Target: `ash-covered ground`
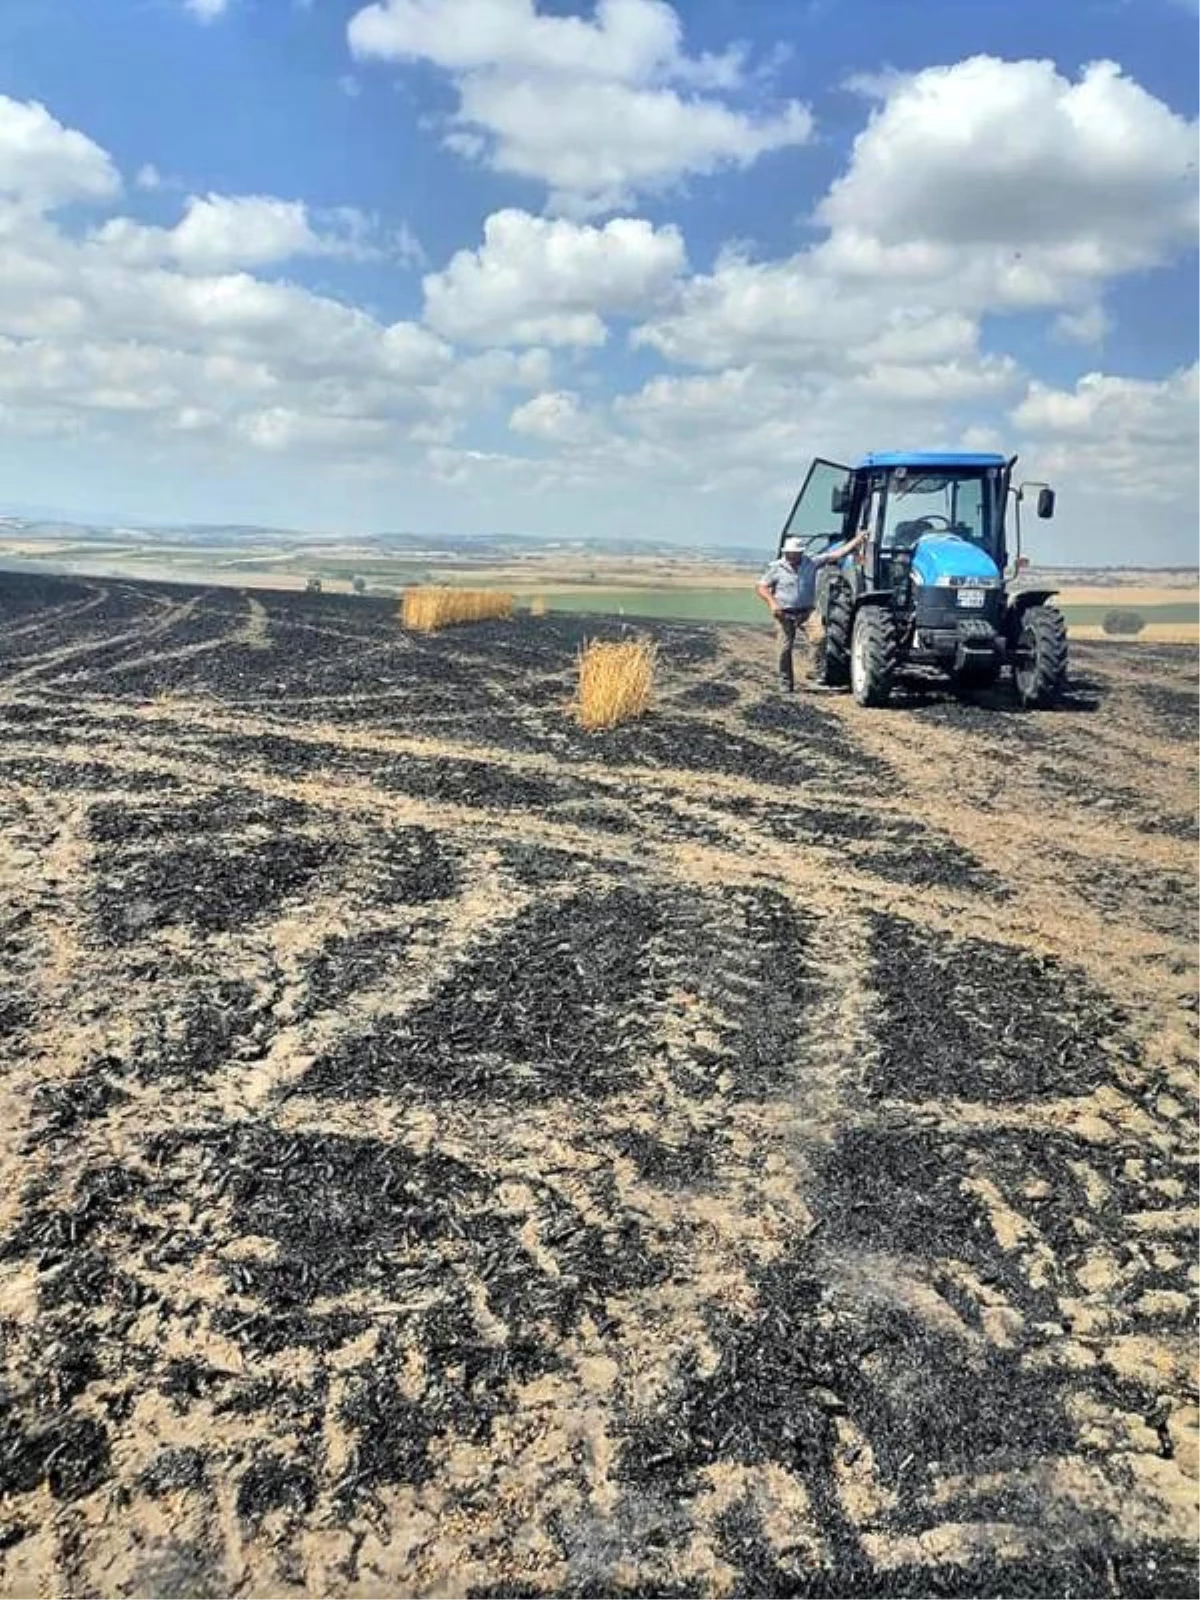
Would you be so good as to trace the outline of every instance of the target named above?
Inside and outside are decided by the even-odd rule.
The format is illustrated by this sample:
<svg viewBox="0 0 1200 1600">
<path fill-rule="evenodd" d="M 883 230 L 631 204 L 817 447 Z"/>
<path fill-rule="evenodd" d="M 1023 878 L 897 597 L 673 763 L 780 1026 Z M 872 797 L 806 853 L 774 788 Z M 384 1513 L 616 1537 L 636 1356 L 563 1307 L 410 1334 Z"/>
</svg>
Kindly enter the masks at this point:
<svg viewBox="0 0 1200 1600">
<path fill-rule="evenodd" d="M 965 702 L 928 686 L 875 713 L 837 696 L 774 697 L 768 630 L 657 626 L 664 681 L 654 714 L 613 734 L 584 735 L 567 713 L 579 640 L 622 625 L 532 618 L 416 639 L 371 600 L 0 576 L 0 1594 L 1193 1595 L 1196 1587 L 1196 662 L 1191 651 L 1080 645 L 1064 710 L 1020 716 L 1002 694 Z"/>
</svg>

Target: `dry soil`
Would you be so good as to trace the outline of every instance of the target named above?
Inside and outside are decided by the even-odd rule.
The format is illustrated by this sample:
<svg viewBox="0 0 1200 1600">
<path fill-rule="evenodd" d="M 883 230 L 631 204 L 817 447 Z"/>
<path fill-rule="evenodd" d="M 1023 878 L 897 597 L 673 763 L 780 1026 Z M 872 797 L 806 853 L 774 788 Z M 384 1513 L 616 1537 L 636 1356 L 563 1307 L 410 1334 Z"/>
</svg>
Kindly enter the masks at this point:
<svg viewBox="0 0 1200 1600">
<path fill-rule="evenodd" d="M 665 672 L 655 712 L 637 726 L 589 737 L 566 712 L 583 624 L 550 617 L 407 638 L 386 606 L 343 598 L 0 577 L 0 1592 L 7 1595 L 1194 1594 L 1196 1510 L 1196 666 L 1194 650 L 1080 645 L 1065 707 L 1035 716 L 924 685 L 875 713 L 834 695 L 773 696 L 766 631 L 656 625 Z"/>
</svg>

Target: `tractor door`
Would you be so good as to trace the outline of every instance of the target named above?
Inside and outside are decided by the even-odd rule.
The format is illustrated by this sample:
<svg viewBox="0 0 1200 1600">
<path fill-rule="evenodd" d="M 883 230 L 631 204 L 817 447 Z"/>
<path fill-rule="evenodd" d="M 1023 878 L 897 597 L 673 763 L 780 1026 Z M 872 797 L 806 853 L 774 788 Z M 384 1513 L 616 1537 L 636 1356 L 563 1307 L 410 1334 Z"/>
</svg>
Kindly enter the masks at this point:
<svg viewBox="0 0 1200 1600">
<path fill-rule="evenodd" d="M 787 537 L 798 537 L 808 545 L 815 547 L 812 553 L 817 553 L 832 539 L 842 537 L 850 507 L 852 470 L 848 466 L 817 458 L 812 462 L 778 539 L 778 551 Z"/>
</svg>

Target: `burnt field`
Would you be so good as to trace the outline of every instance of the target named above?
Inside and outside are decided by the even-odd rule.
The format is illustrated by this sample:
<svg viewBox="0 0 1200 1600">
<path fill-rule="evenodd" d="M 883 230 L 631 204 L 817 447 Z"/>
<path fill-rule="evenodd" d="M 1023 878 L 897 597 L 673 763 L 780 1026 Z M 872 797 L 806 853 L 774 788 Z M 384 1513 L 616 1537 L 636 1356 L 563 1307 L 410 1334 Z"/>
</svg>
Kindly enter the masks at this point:
<svg viewBox="0 0 1200 1600">
<path fill-rule="evenodd" d="M 582 622 L 530 618 L 415 639 L 371 600 L 0 576 L 0 1594 L 1194 1595 L 1196 1584 L 1196 664 L 1192 650 L 1079 645 L 1067 707 L 1036 716 L 926 688 L 882 713 L 830 696 L 774 697 L 767 630 L 653 625 L 665 670 L 655 712 L 634 727 L 587 736 L 566 715 Z"/>
</svg>

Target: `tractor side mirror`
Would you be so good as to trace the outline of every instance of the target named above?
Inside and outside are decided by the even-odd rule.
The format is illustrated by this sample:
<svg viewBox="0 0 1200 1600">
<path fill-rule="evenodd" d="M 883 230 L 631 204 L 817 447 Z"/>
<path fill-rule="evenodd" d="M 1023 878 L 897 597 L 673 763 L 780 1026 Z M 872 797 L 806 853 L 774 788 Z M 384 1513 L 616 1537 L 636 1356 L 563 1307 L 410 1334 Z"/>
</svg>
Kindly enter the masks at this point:
<svg viewBox="0 0 1200 1600">
<path fill-rule="evenodd" d="M 1044 487 L 1039 492 L 1036 508 L 1038 519 L 1047 520 L 1053 518 L 1056 499 L 1055 492 L 1052 488 Z"/>
<path fill-rule="evenodd" d="M 839 485 L 833 488 L 831 494 L 831 512 L 836 515 L 844 515 L 850 504 L 850 492 L 845 486 Z"/>
</svg>

